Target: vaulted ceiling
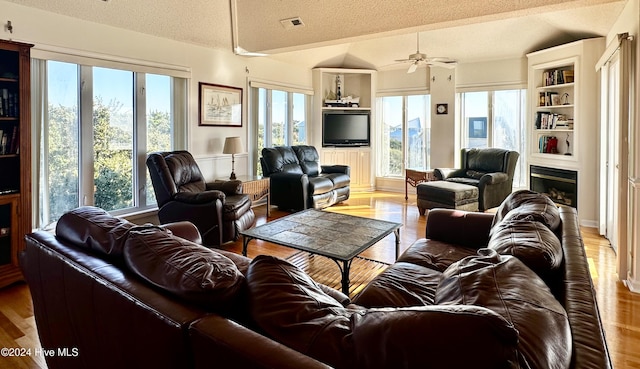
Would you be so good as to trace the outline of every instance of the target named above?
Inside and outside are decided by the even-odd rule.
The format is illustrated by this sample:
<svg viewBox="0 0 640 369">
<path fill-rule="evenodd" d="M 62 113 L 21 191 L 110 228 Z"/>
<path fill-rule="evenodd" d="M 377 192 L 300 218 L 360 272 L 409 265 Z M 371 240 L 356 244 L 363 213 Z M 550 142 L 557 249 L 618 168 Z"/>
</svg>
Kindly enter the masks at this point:
<svg viewBox="0 0 640 369">
<path fill-rule="evenodd" d="M 490 1 L 468 0 L 268 0 L 134 0 L 6 0 L 11 2 L 85 20 L 207 47 L 232 50 L 234 45 L 250 52 L 267 53 L 268 57 L 309 67 L 394 68 L 396 59 L 403 59 L 417 50 L 417 33 L 421 34 L 419 50 L 429 56 L 449 57 L 462 62 L 469 62 L 520 57 L 529 52 L 584 38 L 606 35 L 623 8 L 626 0 L 496 0 Z M 303 26 L 285 28 L 280 21 L 299 17 Z"/>
</svg>

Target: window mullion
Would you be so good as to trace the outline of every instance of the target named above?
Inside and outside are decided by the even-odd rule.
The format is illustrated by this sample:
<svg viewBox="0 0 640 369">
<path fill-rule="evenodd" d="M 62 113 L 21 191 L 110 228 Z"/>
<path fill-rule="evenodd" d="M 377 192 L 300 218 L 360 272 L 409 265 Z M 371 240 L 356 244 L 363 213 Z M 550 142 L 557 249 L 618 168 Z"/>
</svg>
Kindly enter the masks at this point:
<svg viewBox="0 0 640 369">
<path fill-rule="evenodd" d="M 146 77 L 145 73 L 134 73 L 134 114 L 133 147 L 133 184 L 134 207 L 137 206 L 143 207 L 147 205 L 146 202 L 146 162 L 147 144 L 146 89 Z"/>
<path fill-rule="evenodd" d="M 93 68 L 90 66 L 80 66 L 80 121 L 79 132 L 80 136 L 79 151 L 80 155 L 79 174 L 80 187 L 79 205 L 95 205 L 94 192 L 94 158 L 93 117 Z"/>
</svg>

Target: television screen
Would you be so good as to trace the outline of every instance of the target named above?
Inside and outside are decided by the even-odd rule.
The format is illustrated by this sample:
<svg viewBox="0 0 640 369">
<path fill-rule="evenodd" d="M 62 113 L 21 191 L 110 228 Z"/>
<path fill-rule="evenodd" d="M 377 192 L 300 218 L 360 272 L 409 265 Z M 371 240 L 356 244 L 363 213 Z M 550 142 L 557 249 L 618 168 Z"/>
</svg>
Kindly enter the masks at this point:
<svg viewBox="0 0 640 369">
<path fill-rule="evenodd" d="M 350 112 L 352 111 L 326 111 L 323 115 L 323 146 L 368 146 L 370 142 L 370 115 L 368 111 Z"/>
</svg>

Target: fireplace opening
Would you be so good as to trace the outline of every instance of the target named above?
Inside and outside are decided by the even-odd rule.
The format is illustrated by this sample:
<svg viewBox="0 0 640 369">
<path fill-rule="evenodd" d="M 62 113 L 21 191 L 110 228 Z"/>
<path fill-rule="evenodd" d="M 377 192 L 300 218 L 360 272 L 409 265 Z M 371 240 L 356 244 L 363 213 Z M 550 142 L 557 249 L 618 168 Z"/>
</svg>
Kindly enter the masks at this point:
<svg viewBox="0 0 640 369">
<path fill-rule="evenodd" d="M 530 190 L 548 195 L 555 203 L 562 205 L 573 207 L 577 209 L 577 171 L 557 169 L 532 165 L 530 168 Z"/>
</svg>

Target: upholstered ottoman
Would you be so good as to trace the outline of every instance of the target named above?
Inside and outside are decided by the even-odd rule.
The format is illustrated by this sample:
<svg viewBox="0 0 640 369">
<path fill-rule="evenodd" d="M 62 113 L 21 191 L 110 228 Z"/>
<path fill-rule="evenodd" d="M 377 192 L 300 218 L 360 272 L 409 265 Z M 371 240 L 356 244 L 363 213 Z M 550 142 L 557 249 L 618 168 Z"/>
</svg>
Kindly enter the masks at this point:
<svg viewBox="0 0 640 369">
<path fill-rule="evenodd" d="M 424 215 L 426 209 L 439 208 L 445 208 L 472 211 L 478 211 L 478 188 L 474 186 L 454 182 L 444 181 L 432 181 L 419 184 L 417 187 L 417 204 L 420 215 Z"/>
</svg>

